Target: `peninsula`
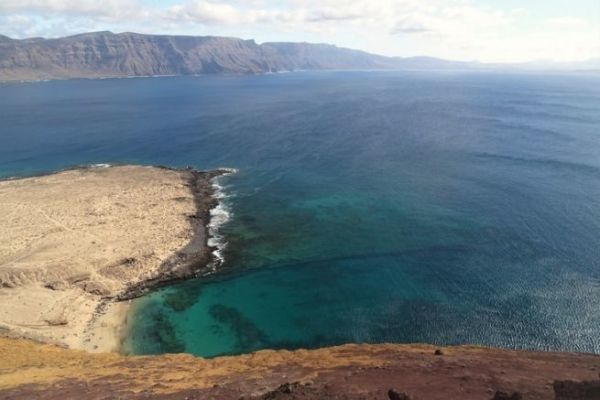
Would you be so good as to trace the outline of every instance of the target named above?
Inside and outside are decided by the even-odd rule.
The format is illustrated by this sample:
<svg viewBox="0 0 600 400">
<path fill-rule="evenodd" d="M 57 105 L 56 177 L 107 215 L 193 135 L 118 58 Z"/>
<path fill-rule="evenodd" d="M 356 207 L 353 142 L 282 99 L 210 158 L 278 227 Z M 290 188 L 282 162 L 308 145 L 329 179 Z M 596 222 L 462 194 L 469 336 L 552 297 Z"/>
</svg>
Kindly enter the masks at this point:
<svg viewBox="0 0 600 400">
<path fill-rule="evenodd" d="M 151 288 L 164 283 L 200 274 L 210 268 L 211 252 L 207 245 L 207 225 L 210 210 L 215 204 L 211 179 L 221 173 L 137 166 L 99 167 L 68 170 L 50 175 L 20 179 L 0 181 L 0 324 L 0 328 L 12 335 L 89 351 L 117 351 L 119 344 L 119 331 L 126 314 L 127 300 L 141 295 Z"/>
</svg>

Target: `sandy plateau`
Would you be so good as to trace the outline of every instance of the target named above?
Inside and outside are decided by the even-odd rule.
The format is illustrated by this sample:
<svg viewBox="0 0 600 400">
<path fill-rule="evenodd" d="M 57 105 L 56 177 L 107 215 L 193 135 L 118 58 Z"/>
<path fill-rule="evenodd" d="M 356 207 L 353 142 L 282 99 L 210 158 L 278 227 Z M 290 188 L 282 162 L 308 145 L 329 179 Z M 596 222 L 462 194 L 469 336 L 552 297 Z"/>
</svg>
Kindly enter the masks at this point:
<svg viewBox="0 0 600 400">
<path fill-rule="evenodd" d="M 0 328 L 14 335 L 91 351 L 113 351 L 119 348 L 119 329 L 127 312 L 127 302 L 113 302 L 109 300 L 126 293 L 130 288 L 159 278 L 166 268 L 177 266 L 177 258 L 189 260 L 179 253 L 193 240 L 201 244 L 196 253 L 206 257 L 205 237 L 193 237 L 205 231 L 194 230 L 193 221 L 198 211 L 191 172 L 139 166 L 121 166 L 70 170 L 50 175 L 0 182 L 0 306 Z"/>
</svg>

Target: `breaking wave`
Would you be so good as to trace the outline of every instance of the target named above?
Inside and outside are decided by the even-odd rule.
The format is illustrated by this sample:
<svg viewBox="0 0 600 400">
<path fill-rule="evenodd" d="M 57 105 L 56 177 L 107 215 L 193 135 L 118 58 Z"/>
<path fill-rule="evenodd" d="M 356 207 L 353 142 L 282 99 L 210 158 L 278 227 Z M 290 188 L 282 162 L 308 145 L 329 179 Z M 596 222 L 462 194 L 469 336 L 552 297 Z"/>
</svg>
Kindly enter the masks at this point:
<svg viewBox="0 0 600 400">
<path fill-rule="evenodd" d="M 208 238 L 207 245 L 212 248 L 213 260 L 212 267 L 214 269 L 223 264 L 224 260 L 223 253 L 227 245 L 227 241 L 223 235 L 219 233 L 219 229 L 230 220 L 232 213 L 231 208 L 227 200 L 230 196 L 225 190 L 225 188 L 221 183 L 221 178 L 236 173 L 237 169 L 227 168 L 220 168 L 224 173 L 212 179 L 212 183 L 214 191 L 213 195 L 218 201 L 217 205 L 210 210 L 210 220 L 208 224 Z"/>
</svg>

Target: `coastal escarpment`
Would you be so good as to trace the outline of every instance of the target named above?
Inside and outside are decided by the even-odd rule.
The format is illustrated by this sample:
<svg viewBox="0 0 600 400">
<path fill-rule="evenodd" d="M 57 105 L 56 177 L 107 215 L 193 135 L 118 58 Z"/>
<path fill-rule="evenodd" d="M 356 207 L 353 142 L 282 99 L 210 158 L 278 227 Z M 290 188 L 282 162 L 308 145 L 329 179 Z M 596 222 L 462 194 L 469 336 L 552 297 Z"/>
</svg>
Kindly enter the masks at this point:
<svg viewBox="0 0 600 400">
<path fill-rule="evenodd" d="M 110 398 L 147 399 L 355 399 L 429 400 L 436 399 L 488 400 L 527 399 L 589 400 L 600 398 L 600 360 L 597 355 L 585 354 L 502 350 L 469 346 L 439 347 L 415 344 L 346 345 L 313 350 L 281 351 L 267 350 L 241 356 L 204 359 L 182 354 L 151 356 L 121 356 L 117 354 L 93 354 L 33 343 L 29 341 L 0 338 L 0 399 L 41 398 L 49 400 L 71 398 L 104 399 Z"/>
<path fill-rule="evenodd" d="M 0 238 L 0 327 L 14 336 L 22 336 L 75 348 L 100 351 L 112 351 L 118 348 L 118 334 L 126 314 L 127 300 L 140 296 L 152 288 L 174 280 L 189 278 L 210 269 L 212 257 L 206 226 L 210 217 L 210 209 L 216 205 L 211 182 L 221 171 L 201 172 L 190 169 L 182 170 L 136 166 L 120 166 L 104 168 L 81 168 L 44 176 L 0 182 L 0 221 L 3 228 Z"/>
<path fill-rule="evenodd" d="M 135 76 L 212 74 L 217 73 L 240 73 L 247 74 L 296 69 L 375 68 L 393 64 L 390 59 L 357 51 L 342 49 L 329 45 L 298 43 L 294 44 L 277 43 L 260 45 L 251 40 L 222 37 L 208 37 L 149 35 L 130 33 L 114 34 L 110 32 L 96 32 L 55 39 L 45 39 L 37 38 L 21 40 L 0 37 L 0 80 L 15 80 Z"/>
<path fill-rule="evenodd" d="M 226 37 L 198 36 L 154 35 L 133 33 L 92 32 L 55 39 L 33 38 L 19 40 L 0 35 L 0 81 L 111 77 L 214 74 L 222 73 L 239 74 L 254 74 L 297 70 L 374 69 L 464 67 L 467 63 L 449 61 L 427 57 L 395 58 L 377 55 L 327 44 L 273 42 L 259 44 L 252 40 Z"/>
</svg>

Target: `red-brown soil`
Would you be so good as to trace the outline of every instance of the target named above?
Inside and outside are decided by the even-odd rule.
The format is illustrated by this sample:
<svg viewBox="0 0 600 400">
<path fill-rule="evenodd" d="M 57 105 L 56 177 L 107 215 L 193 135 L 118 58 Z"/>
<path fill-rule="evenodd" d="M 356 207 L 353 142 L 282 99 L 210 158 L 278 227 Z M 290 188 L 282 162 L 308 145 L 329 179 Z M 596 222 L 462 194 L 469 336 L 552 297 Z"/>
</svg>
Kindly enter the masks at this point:
<svg viewBox="0 0 600 400">
<path fill-rule="evenodd" d="M 427 399 L 600 399 L 600 356 L 585 354 L 514 351 L 467 346 L 445 347 L 435 355 L 437 347 L 426 345 L 348 345 L 315 350 L 281 351 L 265 351 L 234 357 L 222 357 L 208 360 L 187 355 L 128 357 L 115 354 L 92 354 L 16 339 L 0 338 L 0 399 L 189 399 Z"/>
</svg>

